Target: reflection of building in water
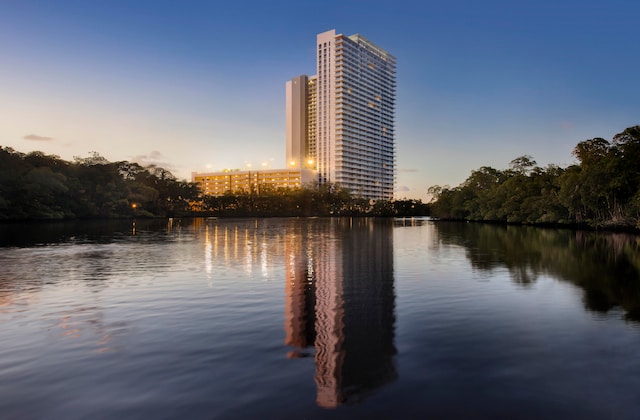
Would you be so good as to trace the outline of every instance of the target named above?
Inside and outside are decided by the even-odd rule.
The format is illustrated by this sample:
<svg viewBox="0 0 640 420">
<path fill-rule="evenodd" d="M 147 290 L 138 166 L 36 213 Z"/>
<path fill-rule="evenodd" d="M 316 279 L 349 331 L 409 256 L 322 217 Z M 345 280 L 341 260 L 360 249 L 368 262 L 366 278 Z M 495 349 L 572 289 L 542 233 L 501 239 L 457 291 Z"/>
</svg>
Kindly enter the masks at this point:
<svg viewBox="0 0 640 420">
<path fill-rule="evenodd" d="M 287 357 L 300 357 L 306 354 L 299 350 L 312 345 L 315 338 L 315 334 L 313 326 L 315 319 L 313 309 L 315 305 L 315 284 L 313 280 L 313 249 L 304 232 L 297 231 L 291 233 L 285 242 L 286 274 L 285 273 L 286 294 L 285 305 L 286 329 L 285 343 L 298 349 L 289 353 Z"/>
<path fill-rule="evenodd" d="M 204 267 L 210 282 L 214 281 L 216 266 L 240 268 L 249 276 L 256 274 L 266 280 L 270 279 L 274 272 L 275 262 L 283 253 L 282 239 L 288 227 L 282 230 L 282 221 L 265 219 L 225 221 L 221 222 L 215 219 L 195 219 L 194 226 L 203 236 Z"/>
<path fill-rule="evenodd" d="M 317 404 L 324 407 L 335 407 L 341 404 L 360 400 L 373 390 L 395 379 L 396 373 L 393 361 L 394 348 L 394 305 L 392 224 L 360 219 L 350 221 L 334 220 L 319 222 L 312 232 L 298 232 L 286 242 L 285 254 L 289 260 L 286 282 L 286 344 L 298 348 L 297 352 L 290 352 L 289 356 L 304 355 L 303 349 L 313 344 L 315 351 Z"/>
</svg>

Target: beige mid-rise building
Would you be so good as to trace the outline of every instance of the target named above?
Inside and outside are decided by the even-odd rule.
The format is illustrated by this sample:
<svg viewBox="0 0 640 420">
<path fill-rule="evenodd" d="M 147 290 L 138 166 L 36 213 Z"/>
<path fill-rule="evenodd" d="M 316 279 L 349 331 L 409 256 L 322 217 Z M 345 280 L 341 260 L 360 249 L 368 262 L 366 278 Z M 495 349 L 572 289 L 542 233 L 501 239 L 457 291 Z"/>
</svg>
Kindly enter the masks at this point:
<svg viewBox="0 0 640 420">
<path fill-rule="evenodd" d="M 315 173 L 306 169 L 294 168 L 288 168 L 286 169 L 270 169 L 255 171 L 245 170 L 247 171 L 233 170 L 201 173 L 197 172 L 192 173 L 192 182 L 197 183 L 204 194 L 217 196 L 222 195 L 227 192 L 254 192 L 259 194 L 262 188 L 299 188 L 315 181 Z"/>
</svg>

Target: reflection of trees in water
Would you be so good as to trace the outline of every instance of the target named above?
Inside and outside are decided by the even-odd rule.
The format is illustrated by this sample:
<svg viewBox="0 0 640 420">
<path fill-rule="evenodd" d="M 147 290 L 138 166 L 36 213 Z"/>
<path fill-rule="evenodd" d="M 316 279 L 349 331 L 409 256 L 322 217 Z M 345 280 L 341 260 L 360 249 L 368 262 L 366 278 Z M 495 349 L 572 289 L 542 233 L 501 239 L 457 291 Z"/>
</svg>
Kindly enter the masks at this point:
<svg viewBox="0 0 640 420">
<path fill-rule="evenodd" d="M 172 239 L 169 234 L 177 229 L 171 220 L 143 220 L 136 223 L 131 220 L 95 221 L 84 221 L 33 223 L 13 223 L 0 226 L 0 247 L 6 246 L 0 257 L 0 314 L 13 314 L 26 311 L 40 302 L 42 291 L 65 290 L 65 294 L 59 295 L 46 319 L 50 321 L 53 328 L 46 329 L 69 339 L 93 342 L 97 352 L 118 351 L 121 346 L 119 339 L 130 334 L 127 321 L 105 321 L 105 309 L 101 303 L 101 293 L 116 284 L 130 285 L 139 280 L 139 274 L 158 275 L 172 264 L 172 257 L 162 253 L 153 252 L 153 247 L 138 246 L 148 243 L 161 243 Z M 74 298 L 91 303 L 81 306 L 73 306 Z M 134 223 L 138 233 L 145 233 L 134 238 Z M 84 298 L 78 299 L 77 294 L 86 294 Z"/>
<path fill-rule="evenodd" d="M 308 348 L 315 347 L 317 405 L 329 408 L 360 401 L 374 390 L 396 378 L 393 356 L 396 352 L 394 345 L 395 299 L 393 275 L 392 223 L 388 221 L 376 221 L 364 219 L 332 219 L 301 224 L 292 241 L 287 241 L 287 257 L 285 343 L 295 348 L 288 357 L 298 357 L 310 355 Z"/>
<path fill-rule="evenodd" d="M 64 243 L 73 243 L 77 244 L 90 243 L 111 243 L 124 240 L 137 232 L 146 232 L 169 231 L 174 224 L 173 219 L 146 219 L 135 220 L 123 219 L 111 219 L 109 220 L 82 220 L 35 222 L 25 222 L 0 224 L 0 247 L 28 247 Z"/>
<path fill-rule="evenodd" d="M 507 267 L 514 281 L 522 285 L 533 284 L 541 274 L 547 273 L 579 286 L 585 291 L 584 300 L 586 309 L 604 313 L 617 306 L 624 308 L 628 320 L 640 321 L 640 237 L 633 235 L 614 233 L 545 229 L 530 227 L 459 223 L 436 223 L 440 239 L 444 243 L 465 246 L 468 258 L 475 269 L 492 270 L 499 267 Z"/>
</svg>

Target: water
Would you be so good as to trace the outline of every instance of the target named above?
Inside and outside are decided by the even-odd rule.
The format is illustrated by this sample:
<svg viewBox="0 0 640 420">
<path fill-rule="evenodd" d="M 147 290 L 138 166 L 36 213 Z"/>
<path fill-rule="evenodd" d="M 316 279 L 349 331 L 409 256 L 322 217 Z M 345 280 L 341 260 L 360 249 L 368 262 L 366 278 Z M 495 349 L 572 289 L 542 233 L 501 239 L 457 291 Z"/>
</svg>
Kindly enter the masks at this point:
<svg viewBox="0 0 640 420">
<path fill-rule="evenodd" d="M 0 225 L 0 419 L 85 418 L 470 418 L 570 416 L 574 418 L 637 418 L 640 410 L 640 240 L 637 236 L 451 223 L 413 219 L 385 220 L 359 219 L 191 219 L 182 220 L 55 223 Z"/>
</svg>

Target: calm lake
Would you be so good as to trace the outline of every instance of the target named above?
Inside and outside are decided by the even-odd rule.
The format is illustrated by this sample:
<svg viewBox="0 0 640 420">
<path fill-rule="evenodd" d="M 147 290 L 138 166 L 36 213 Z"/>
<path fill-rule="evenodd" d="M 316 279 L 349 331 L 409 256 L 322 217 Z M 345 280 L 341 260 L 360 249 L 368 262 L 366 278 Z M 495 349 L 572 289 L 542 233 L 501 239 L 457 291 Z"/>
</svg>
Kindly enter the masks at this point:
<svg viewBox="0 0 640 420">
<path fill-rule="evenodd" d="M 632 235 L 440 222 L 418 219 L 203 219 L 17 224 L 0 225 L 0 419 L 240 418 L 532 418 L 631 419 L 640 416 L 640 237 Z"/>
</svg>

